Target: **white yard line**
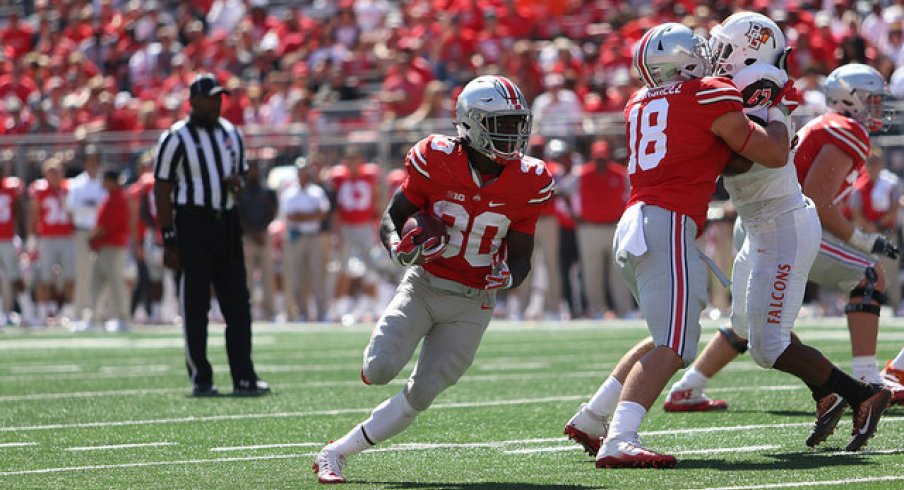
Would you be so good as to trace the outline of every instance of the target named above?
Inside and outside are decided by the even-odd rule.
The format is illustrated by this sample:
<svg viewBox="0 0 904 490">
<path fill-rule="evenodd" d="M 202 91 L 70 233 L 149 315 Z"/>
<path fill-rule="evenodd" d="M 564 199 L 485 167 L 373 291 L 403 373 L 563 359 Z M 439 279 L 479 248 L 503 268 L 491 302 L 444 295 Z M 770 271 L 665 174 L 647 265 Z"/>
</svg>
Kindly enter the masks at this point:
<svg viewBox="0 0 904 490">
<path fill-rule="evenodd" d="M 145 447 L 155 447 L 176 445 L 179 443 L 171 442 L 153 442 L 149 443 L 135 443 L 111 445 L 76 447 L 65 448 L 64 450 L 76 452 L 85 451 L 114 450 L 117 449 L 123 449 Z"/>
<path fill-rule="evenodd" d="M 179 465 L 190 465 L 195 464 L 266 460 L 287 459 L 316 456 L 318 453 L 306 453 L 302 454 L 287 454 L 260 456 L 204 459 L 186 460 L 144 462 L 120 464 L 77 466 L 14 471 L 0 472 L 0 476 L 12 476 L 34 474 L 42 474 L 83 471 L 128 468 L 158 466 Z"/>
<path fill-rule="evenodd" d="M 303 442 L 301 443 L 292 443 L 272 444 L 260 445 L 244 446 L 222 447 L 210 448 L 209 451 L 214 452 L 240 451 L 249 450 L 268 449 L 275 448 L 298 447 L 310 447 L 323 445 L 323 442 Z"/>
<path fill-rule="evenodd" d="M 904 475 L 884 475 L 886 476 L 867 477 L 861 478 L 819 481 L 810 481 L 788 482 L 725 487 L 712 487 L 693 489 L 691 490 L 758 490 L 788 488 L 808 487 L 815 486 L 827 486 L 850 485 L 860 483 L 866 483 L 890 481 L 900 481 L 904 480 Z"/>
<path fill-rule="evenodd" d="M 38 444 L 34 442 L 10 442 L 8 443 L 0 443 L 0 448 L 21 447 L 35 446 Z"/>
</svg>

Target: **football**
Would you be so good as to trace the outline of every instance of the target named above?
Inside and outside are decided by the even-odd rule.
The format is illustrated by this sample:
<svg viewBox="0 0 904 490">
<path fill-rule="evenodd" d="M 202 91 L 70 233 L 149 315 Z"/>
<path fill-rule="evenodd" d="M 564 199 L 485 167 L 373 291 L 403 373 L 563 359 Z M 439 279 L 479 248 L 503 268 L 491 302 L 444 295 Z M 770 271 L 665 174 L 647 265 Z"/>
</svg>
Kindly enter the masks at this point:
<svg viewBox="0 0 904 490">
<path fill-rule="evenodd" d="M 729 176 L 733 176 L 745 173 L 751 169 L 753 162 L 737 153 L 732 153 L 727 162 L 722 172 L 722 175 Z"/>
<path fill-rule="evenodd" d="M 425 211 L 419 211 L 408 218 L 404 225 L 400 236 L 403 236 L 416 227 L 422 227 L 421 233 L 414 237 L 414 241 L 415 245 L 419 245 L 433 237 L 441 238 L 447 235 L 446 227 L 442 220 Z"/>
</svg>

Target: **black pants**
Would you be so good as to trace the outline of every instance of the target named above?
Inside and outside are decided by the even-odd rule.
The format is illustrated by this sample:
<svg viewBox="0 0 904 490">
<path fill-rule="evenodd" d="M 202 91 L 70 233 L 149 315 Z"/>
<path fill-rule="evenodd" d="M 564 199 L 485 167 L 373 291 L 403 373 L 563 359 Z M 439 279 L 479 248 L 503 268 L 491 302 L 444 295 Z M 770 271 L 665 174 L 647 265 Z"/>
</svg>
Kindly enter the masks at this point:
<svg viewBox="0 0 904 490">
<path fill-rule="evenodd" d="M 186 341 L 186 364 L 190 378 L 196 386 L 213 383 L 212 369 L 206 354 L 208 330 L 208 315 L 211 297 L 211 284 L 217 297 L 226 323 L 225 336 L 228 359 L 234 386 L 245 380 L 257 380 L 251 357 L 251 314 L 249 293 L 247 287 L 240 227 L 236 210 L 217 212 L 201 208 L 181 207 L 176 210 L 176 227 L 182 272 L 180 277 L 179 290 Z"/>
</svg>

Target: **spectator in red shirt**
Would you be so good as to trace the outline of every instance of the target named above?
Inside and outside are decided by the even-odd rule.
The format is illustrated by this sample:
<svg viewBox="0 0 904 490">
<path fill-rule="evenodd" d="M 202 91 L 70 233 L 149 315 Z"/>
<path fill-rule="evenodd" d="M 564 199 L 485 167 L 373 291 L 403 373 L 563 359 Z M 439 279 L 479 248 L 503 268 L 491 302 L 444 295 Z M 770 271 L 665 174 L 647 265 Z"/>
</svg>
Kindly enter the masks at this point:
<svg viewBox="0 0 904 490">
<path fill-rule="evenodd" d="M 627 201 L 629 191 L 626 167 L 612 160 L 608 143 L 602 139 L 593 143 L 591 150 L 591 160 L 577 169 L 574 184 L 570 190 L 572 208 L 577 218 L 577 231 L 581 268 L 589 315 L 593 318 L 602 318 L 609 310 L 606 303 L 607 294 L 612 298 L 613 309 L 619 317 L 624 317 L 634 308 L 630 293 L 615 268 L 612 246 L 616 227 Z"/>
<path fill-rule="evenodd" d="M 0 41 L 4 47 L 10 51 L 13 59 L 17 60 L 23 55 L 31 50 L 33 45 L 33 30 L 31 26 L 25 23 L 19 23 L 20 17 L 14 9 L 7 17 L 8 22 L 6 28 L 0 30 Z"/>
<path fill-rule="evenodd" d="M 109 287 L 112 310 L 115 319 L 106 326 L 108 331 L 123 331 L 128 330 L 127 320 L 129 316 L 127 300 L 127 286 L 124 277 L 126 254 L 129 243 L 130 228 L 129 219 L 129 204 L 120 183 L 119 171 L 108 170 L 103 173 L 103 185 L 107 194 L 98 211 L 97 224 L 90 234 L 89 243 L 97 255 L 94 265 L 91 288 L 93 303 L 92 313 L 89 328 L 99 326 L 100 299 L 103 287 Z"/>
</svg>

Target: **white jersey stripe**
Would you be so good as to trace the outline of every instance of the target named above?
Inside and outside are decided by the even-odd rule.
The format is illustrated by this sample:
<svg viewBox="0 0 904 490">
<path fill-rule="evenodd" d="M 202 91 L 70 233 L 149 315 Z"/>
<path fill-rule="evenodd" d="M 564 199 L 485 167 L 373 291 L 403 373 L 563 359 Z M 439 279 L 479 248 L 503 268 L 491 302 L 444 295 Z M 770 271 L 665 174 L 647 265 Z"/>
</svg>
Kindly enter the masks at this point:
<svg viewBox="0 0 904 490">
<path fill-rule="evenodd" d="M 720 93 L 727 92 L 737 93 L 739 89 L 731 87 L 719 87 L 698 91 L 697 94 L 698 97 Z"/>
<path fill-rule="evenodd" d="M 865 161 L 867 157 L 867 151 L 859 141 L 853 133 L 843 128 L 833 125 L 826 126 L 826 131 L 836 138 L 835 139 L 845 144 L 853 150 L 857 154 L 860 159 Z"/>
<path fill-rule="evenodd" d="M 549 193 L 544 196 L 537 198 L 529 200 L 528 201 L 529 204 L 535 204 L 544 202 L 550 199 L 553 195 L 553 193 Z"/>
<path fill-rule="evenodd" d="M 743 103 L 743 101 L 740 97 L 732 95 L 722 95 L 724 96 L 713 97 L 702 99 L 698 99 L 698 103 L 703 104 L 707 104 L 724 101 L 735 101 L 739 103 Z"/>
<path fill-rule="evenodd" d="M 424 158 L 421 154 L 419 150 L 416 145 L 413 149 L 413 158 L 408 158 L 412 165 L 420 174 L 429 179 L 430 175 L 423 166 L 427 163 Z"/>
</svg>

